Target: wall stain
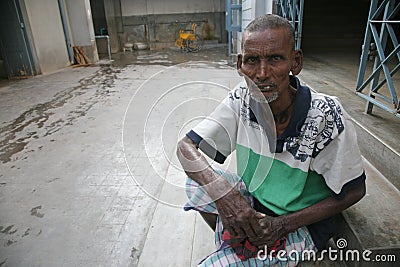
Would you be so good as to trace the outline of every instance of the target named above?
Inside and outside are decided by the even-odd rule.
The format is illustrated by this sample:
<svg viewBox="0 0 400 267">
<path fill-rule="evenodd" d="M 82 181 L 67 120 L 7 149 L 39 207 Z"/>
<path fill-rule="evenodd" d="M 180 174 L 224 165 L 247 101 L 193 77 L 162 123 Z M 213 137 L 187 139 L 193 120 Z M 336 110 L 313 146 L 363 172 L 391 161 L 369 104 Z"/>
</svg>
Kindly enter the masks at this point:
<svg viewBox="0 0 400 267">
<path fill-rule="evenodd" d="M 95 105 L 116 92 L 113 88 L 117 75 L 121 72 L 120 68 L 109 65 L 100 65 L 100 69 L 91 76 L 84 78 L 79 81 L 79 85 L 57 93 L 50 101 L 38 104 L 23 113 L 14 120 L 7 123 L 3 123 L 0 129 L 0 162 L 5 163 L 19 159 L 13 156 L 24 150 L 31 139 L 49 136 L 59 131 L 66 126 L 72 125 L 80 118 L 86 115 L 89 110 Z M 54 116 L 61 108 L 67 109 L 66 118 L 52 120 Z M 77 104 L 72 101 L 79 97 L 86 98 Z"/>
</svg>

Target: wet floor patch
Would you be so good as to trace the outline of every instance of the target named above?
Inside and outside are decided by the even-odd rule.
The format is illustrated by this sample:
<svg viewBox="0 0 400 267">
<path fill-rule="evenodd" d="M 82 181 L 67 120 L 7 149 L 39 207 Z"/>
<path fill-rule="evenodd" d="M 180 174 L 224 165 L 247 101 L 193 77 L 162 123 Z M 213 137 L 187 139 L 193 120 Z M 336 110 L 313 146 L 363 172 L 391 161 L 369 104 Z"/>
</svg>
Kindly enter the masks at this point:
<svg viewBox="0 0 400 267">
<path fill-rule="evenodd" d="M 15 227 L 14 225 L 11 225 L 7 226 L 0 226 L 0 233 L 4 234 L 8 234 L 11 235 L 17 232 L 18 231 Z"/>
<path fill-rule="evenodd" d="M 28 236 L 30 234 L 30 230 L 32 229 L 28 228 L 27 228 L 22 236 L 23 237 Z"/>
<path fill-rule="evenodd" d="M 35 216 L 39 218 L 43 218 L 44 217 L 44 213 L 40 213 L 39 210 L 43 208 L 42 207 L 41 205 L 36 207 L 35 207 L 31 209 L 31 215 L 34 216 Z"/>
<path fill-rule="evenodd" d="M 94 106 L 115 92 L 114 83 L 121 69 L 110 65 L 101 65 L 98 71 L 92 75 L 79 81 L 79 85 L 57 93 L 51 100 L 34 106 L 20 115 L 15 119 L 9 122 L 3 124 L 0 128 L 0 162 L 6 163 L 20 158 L 14 156 L 25 149 L 31 140 L 49 136 L 59 131 L 63 128 L 74 124 L 75 121 L 86 115 L 89 110 Z M 63 113 L 62 118 L 57 117 L 56 113 Z M 31 149 L 29 152 L 35 151 Z"/>
<path fill-rule="evenodd" d="M 4 247 L 8 247 L 17 242 L 14 237 L 15 237 L 15 235 L 18 231 L 18 229 L 13 225 L 8 225 L 6 226 L 0 226 L 0 234 L 2 234 L 0 240 L 4 241 L 2 242 Z"/>
<path fill-rule="evenodd" d="M 112 64 L 119 67 L 125 67 L 131 65 L 153 65 L 172 66 L 191 61 L 207 61 L 220 62 L 224 65 L 234 66 L 236 63 L 236 56 L 228 56 L 228 47 L 224 45 L 219 45 L 215 47 L 205 48 L 196 53 L 189 53 L 173 48 L 169 48 L 159 51 L 146 50 L 134 51 L 131 53 L 121 53 L 113 56 L 114 60 Z"/>
<path fill-rule="evenodd" d="M 11 246 L 21 241 L 22 239 L 27 238 L 31 235 L 32 231 L 31 227 L 26 227 L 25 230 L 19 231 L 17 227 L 13 224 L 8 225 L 0 226 L 0 246 L 7 247 Z M 39 231 L 36 235 L 36 236 L 40 235 L 41 231 L 40 229 Z M 4 265 L 5 261 L 3 261 Z M 1 247 L 0 250 L 1 252 Z"/>
</svg>

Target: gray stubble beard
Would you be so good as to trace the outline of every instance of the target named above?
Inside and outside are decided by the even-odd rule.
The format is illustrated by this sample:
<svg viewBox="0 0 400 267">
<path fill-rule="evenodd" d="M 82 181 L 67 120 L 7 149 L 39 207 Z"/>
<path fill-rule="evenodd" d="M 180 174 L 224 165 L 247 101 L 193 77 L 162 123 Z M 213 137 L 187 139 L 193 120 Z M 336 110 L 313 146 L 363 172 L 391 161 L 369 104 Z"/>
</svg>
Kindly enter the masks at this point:
<svg viewBox="0 0 400 267">
<path fill-rule="evenodd" d="M 267 97 L 261 93 L 261 92 L 256 95 L 251 92 L 250 91 L 250 96 L 255 100 L 258 102 L 263 103 L 270 103 L 276 100 L 279 96 L 279 92 L 275 92 L 270 96 Z"/>
</svg>

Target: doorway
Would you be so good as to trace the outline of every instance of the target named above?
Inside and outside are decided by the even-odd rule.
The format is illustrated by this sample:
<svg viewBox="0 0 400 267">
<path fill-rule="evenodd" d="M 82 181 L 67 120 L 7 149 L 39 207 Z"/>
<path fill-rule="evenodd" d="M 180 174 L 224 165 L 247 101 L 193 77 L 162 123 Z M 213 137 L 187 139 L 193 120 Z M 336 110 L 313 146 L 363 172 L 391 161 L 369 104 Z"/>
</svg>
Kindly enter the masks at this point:
<svg viewBox="0 0 400 267">
<path fill-rule="evenodd" d="M 355 53 L 360 55 L 363 42 L 368 15 L 370 0 L 349 1 L 347 0 L 325 1 L 315 0 L 307 0 L 304 7 L 303 26 L 302 48 L 305 54 L 340 52 L 347 53 Z"/>
</svg>

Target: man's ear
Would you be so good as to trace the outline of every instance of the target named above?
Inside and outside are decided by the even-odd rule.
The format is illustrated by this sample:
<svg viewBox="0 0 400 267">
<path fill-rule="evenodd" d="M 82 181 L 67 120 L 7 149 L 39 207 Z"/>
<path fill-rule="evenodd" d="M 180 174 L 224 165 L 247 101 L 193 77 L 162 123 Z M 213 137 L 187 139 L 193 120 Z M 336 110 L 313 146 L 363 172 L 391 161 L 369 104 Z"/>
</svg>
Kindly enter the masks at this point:
<svg viewBox="0 0 400 267">
<path fill-rule="evenodd" d="M 236 65 L 237 69 L 239 75 L 242 76 L 241 68 L 242 62 L 243 57 L 242 54 L 239 54 L 238 56 Z"/>
<path fill-rule="evenodd" d="M 303 54 L 301 49 L 294 51 L 294 58 L 293 63 L 291 69 L 291 71 L 293 75 L 297 75 L 301 72 L 303 64 Z"/>
</svg>

